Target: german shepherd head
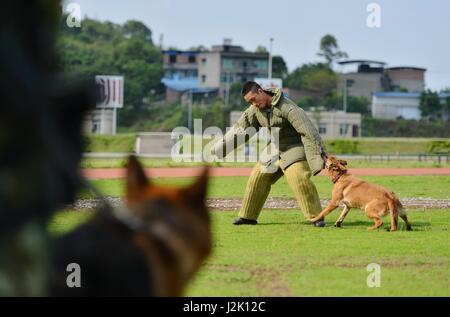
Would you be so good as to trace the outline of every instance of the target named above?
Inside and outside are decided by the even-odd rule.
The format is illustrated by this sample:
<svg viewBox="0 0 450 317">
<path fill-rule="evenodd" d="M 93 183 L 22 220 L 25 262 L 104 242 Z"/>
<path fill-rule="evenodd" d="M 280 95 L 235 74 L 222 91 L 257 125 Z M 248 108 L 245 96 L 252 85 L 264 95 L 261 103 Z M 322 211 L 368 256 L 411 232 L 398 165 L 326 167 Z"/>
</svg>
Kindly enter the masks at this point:
<svg viewBox="0 0 450 317">
<path fill-rule="evenodd" d="M 56 241 L 50 287 L 50 295 L 58 296 L 180 296 L 188 282 L 198 270 L 211 251 L 212 241 L 209 213 L 205 203 L 209 170 L 205 168 L 199 178 L 190 186 L 183 188 L 162 187 L 154 184 L 146 176 L 142 167 L 133 155 L 128 160 L 125 207 L 112 210 L 104 207 L 87 223 Z M 68 274 L 66 267 L 71 263 L 78 264 L 81 270 L 80 286 L 67 287 Z"/>
</svg>

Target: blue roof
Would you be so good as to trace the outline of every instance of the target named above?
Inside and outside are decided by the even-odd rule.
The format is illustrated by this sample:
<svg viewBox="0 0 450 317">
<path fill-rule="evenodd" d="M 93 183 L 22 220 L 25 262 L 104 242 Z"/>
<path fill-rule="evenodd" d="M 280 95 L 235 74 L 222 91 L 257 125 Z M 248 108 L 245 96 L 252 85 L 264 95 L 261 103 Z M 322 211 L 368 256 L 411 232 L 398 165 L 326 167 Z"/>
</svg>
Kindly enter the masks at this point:
<svg viewBox="0 0 450 317">
<path fill-rule="evenodd" d="M 169 78 L 163 78 L 160 82 L 172 90 L 179 91 L 183 91 L 193 89 L 198 87 L 198 80 L 195 76 L 195 78 L 187 78 L 181 79 L 173 78 L 175 79 Z"/>
<path fill-rule="evenodd" d="M 163 54 L 172 55 L 185 55 L 194 56 L 199 54 L 199 51 L 189 51 L 171 50 L 163 50 Z"/>
<path fill-rule="evenodd" d="M 374 92 L 373 95 L 377 97 L 389 97 L 408 98 L 418 98 L 420 95 L 420 93 L 406 92 Z"/>
<path fill-rule="evenodd" d="M 198 79 L 196 77 L 194 78 L 186 78 L 182 79 L 174 78 L 175 79 L 169 78 L 163 78 L 161 81 L 165 86 L 172 90 L 181 92 L 182 91 L 191 91 L 194 93 L 207 93 L 211 92 L 218 91 L 218 88 L 199 87 Z"/>
<path fill-rule="evenodd" d="M 377 97 L 385 97 L 404 98 L 419 98 L 421 93 L 411 92 L 374 92 L 373 95 Z M 450 93 L 440 93 L 438 94 L 439 98 L 443 98 L 450 97 Z"/>
</svg>

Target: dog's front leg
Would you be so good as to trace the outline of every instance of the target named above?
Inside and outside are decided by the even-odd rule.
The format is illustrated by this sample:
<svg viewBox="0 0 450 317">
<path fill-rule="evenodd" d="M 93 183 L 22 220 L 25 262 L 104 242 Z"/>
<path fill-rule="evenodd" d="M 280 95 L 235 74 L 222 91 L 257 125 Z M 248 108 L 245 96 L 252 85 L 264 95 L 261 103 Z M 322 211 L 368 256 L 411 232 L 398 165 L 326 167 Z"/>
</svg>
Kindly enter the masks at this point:
<svg viewBox="0 0 450 317">
<path fill-rule="evenodd" d="M 344 205 L 344 208 L 339 217 L 337 221 L 336 221 L 334 226 L 337 227 L 341 227 L 341 225 L 344 220 L 350 209 L 347 205 Z"/>
<path fill-rule="evenodd" d="M 338 208 L 339 205 L 340 204 L 333 201 L 331 201 L 329 205 L 324 209 L 315 217 L 309 220 L 312 222 L 314 222 L 320 220 L 337 208 Z"/>
</svg>

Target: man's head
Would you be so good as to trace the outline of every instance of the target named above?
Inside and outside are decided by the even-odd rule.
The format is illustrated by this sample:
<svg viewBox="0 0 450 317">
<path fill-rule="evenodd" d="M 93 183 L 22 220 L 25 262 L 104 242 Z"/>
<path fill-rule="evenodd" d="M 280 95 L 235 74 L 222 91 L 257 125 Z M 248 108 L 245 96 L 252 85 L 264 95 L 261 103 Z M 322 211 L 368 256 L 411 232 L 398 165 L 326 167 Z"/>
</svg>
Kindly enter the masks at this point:
<svg viewBox="0 0 450 317">
<path fill-rule="evenodd" d="M 249 81 L 244 84 L 242 91 L 242 95 L 246 102 L 260 109 L 264 109 L 270 107 L 272 100 L 272 96 L 266 93 L 257 82 Z"/>
</svg>

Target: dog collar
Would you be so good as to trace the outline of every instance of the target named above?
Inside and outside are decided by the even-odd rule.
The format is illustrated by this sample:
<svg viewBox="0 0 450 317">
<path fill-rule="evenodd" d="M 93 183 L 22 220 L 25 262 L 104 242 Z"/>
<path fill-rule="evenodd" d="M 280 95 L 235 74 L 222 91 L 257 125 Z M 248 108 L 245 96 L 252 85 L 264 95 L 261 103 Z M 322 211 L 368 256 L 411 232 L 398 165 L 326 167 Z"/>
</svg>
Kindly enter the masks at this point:
<svg viewBox="0 0 450 317">
<path fill-rule="evenodd" d="M 344 173 L 341 173 L 336 175 L 332 178 L 332 182 L 335 183 L 339 180 L 341 176 L 346 174 L 346 170 Z"/>
<path fill-rule="evenodd" d="M 177 263 L 178 269 L 184 276 L 188 276 L 192 269 L 195 265 L 189 253 L 188 248 L 185 244 L 185 242 L 176 237 L 170 228 L 165 224 L 159 221 L 148 224 L 145 221 L 133 214 L 129 207 L 122 203 L 121 203 L 116 207 L 112 207 L 111 211 L 114 218 L 126 226 L 133 231 L 137 231 L 147 235 L 150 235 L 162 242 L 171 250 L 173 254 L 181 254 Z"/>
</svg>

